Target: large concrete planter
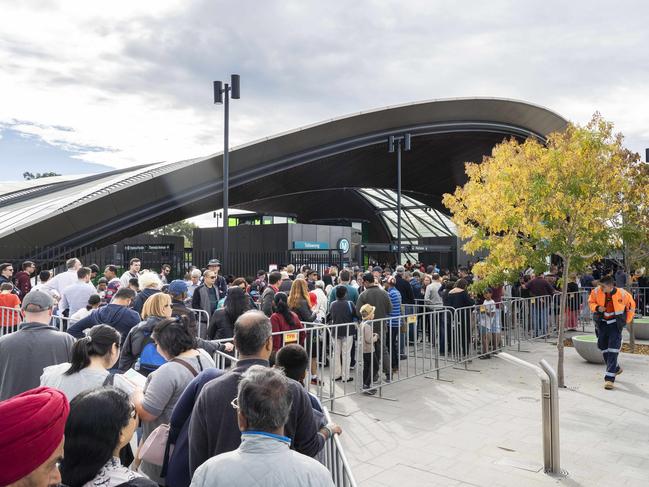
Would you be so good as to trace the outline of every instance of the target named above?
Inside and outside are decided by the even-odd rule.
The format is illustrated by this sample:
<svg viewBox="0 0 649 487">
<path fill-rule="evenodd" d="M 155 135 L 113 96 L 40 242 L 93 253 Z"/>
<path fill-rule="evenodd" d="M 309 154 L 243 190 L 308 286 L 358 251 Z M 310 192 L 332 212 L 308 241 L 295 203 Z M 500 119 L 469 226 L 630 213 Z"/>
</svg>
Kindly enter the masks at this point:
<svg viewBox="0 0 649 487">
<path fill-rule="evenodd" d="M 574 347 L 580 356 L 590 363 L 601 364 L 605 363 L 602 352 L 597 346 L 597 337 L 594 335 L 577 335 L 572 337 L 572 342 Z"/>
<path fill-rule="evenodd" d="M 643 317 L 645 318 L 635 319 L 632 325 L 635 333 L 635 338 L 643 340 L 649 340 L 649 317 Z"/>
</svg>

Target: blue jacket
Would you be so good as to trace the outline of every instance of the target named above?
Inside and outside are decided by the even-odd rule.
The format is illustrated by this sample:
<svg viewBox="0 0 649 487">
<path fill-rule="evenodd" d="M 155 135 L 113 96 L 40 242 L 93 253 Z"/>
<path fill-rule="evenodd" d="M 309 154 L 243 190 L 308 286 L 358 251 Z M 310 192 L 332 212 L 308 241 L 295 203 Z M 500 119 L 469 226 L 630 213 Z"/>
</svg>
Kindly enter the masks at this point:
<svg viewBox="0 0 649 487">
<path fill-rule="evenodd" d="M 189 425 L 194 404 L 204 385 L 223 374 L 222 369 L 208 368 L 203 371 L 190 382 L 177 402 L 173 410 L 170 420 L 170 427 L 168 443 L 174 445 L 174 450 L 166 466 L 165 484 L 177 487 L 188 487 L 191 482 L 191 477 L 189 461 L 189 441 L 188 437 Z"/>
<path fill-rule="evenodd" d="M 114 304 L 109 304 L 94 311 L 89 315 L 68 328 L 67 332 L 76 338 L 84 338 L 84 330 L 99 324 L 104 324 L 114 327 L 121 335 L 121 339 L 120 348 L 124 341 L 130 330 L 141 321 L 138 313 L 122 305 Z"/>
<path fill-rule="evenodd" d="M 396 317 L 401 316 L 401 308 L 402 300 L 400 292 L 394 287 L 388 289 L 388 293 L 392 305 L 392 309 L 389 315 L 391 317 Z M 400 327 L 400 319 L 390 319 L 390 327 Z"/>
</svg>

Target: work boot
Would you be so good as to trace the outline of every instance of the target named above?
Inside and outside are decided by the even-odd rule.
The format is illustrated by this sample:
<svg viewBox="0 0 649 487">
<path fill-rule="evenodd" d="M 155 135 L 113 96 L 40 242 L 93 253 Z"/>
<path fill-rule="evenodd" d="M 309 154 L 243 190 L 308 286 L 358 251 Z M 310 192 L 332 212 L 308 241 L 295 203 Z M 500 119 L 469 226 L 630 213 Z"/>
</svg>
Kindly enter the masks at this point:
<svg viewBox="0 0 649 487">
<path fill-rule="evenodd" d="M 614 382 L 612 381 L 605 381 L 604 389 L 605 388 L 607 390 L 612 390 L 614 387 Z"/>
<path fill-rule="evenodd" d="M 616 376 L 622 375 L 621 374 L 623 373 L 623 369 L 619 366 L 617 367 Z"/>
</svg>

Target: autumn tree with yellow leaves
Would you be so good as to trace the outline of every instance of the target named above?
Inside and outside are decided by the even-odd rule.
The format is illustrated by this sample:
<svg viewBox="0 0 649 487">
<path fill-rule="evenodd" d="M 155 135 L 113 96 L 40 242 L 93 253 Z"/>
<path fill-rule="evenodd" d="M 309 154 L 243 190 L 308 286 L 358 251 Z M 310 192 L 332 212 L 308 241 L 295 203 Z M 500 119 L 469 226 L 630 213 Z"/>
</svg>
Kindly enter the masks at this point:
<svg viewBox="0 0 649 487">
<path fill-rule="evenodd" d="M 532 138 L 520 142 L 514 139 L 503 141 L 480 163 L 466 163 L 467 183 L 452 194 L 446 194 L 443 201 L 452 214 L 460 237 L 467 240 L 464 249 L 470 253 L 487 250 L 488 256 L 472 269 L 488 281 L 509 271 L 524 269 L 529 266 L 542 267 L 549 255 L 558 255 L 563 261 L 563 273 L 565 277 L 606 256 L 619 241 L 620 217 L 627 208 L 623 195 L 629 192 L 628 165 L 635 161 L 622 146 L 622 136 L 613 132 L 613 125 L 596 114 L 586 126 L 569 124 L 564 131 L 550 134 L 546 143 Z M 563 286 L 561 297 L 558 344 L 558 371 L 559 385 L 564 388 L 564 330 L 567 300 L 567 286 Z"/>
</svg>

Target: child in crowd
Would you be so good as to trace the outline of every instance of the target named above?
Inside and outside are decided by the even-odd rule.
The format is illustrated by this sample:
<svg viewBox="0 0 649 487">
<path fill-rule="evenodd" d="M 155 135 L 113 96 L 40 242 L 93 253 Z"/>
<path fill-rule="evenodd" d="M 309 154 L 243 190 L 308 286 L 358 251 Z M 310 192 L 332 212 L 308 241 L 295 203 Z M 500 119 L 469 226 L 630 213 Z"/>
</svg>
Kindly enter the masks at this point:
<svg viewBox="0 0 649 487">
<path fill-rule="evenodd" d="M 365 304 L 360 308 L 361 316 L 363 321 L 359 324 L 359 334 L 362 340 L 363 352 L 363 383 L 364 393 L 368 395 L 376 395 L 376 389 L 370 389 L 373 377 L 377 375 L 379 368 L 378 360 L 374 353 L 375 345 L 378 340 L 378 334 L 373 333 L 373 328 L 371 322 L 374 318 L 375 307 L 369 304 Z"/>
<path fill-rule="evenodd" d="M 0 326 L 5 327 L 12 327 L 17 325 L 22 321 L 20 311 L 21 302 L 18 296 L 12 292 L 14 288 L 13 284 L 10 282 L 5 282 L 0 285 Z"/>
<path fill-rule="evenodd" d="M 300 344 L 288 344 L 281 348 L 276 354 L 274 367 L 283 369 L 286 376 L 304 385 L 307 367 L 310 365 L 310 360 L 305 349 Z M 323 409 L 319 399 L 312 393 L 308 392 L 311 403 L 317 423 L 319 428 L 327 424 L 324 418 Z"/>
<path fill-rule="evenodd" d="M 499 347 L 499 334 L 500 332 L 496 304 L 493 298 L 493 290 L 489 288 L 483 292 L 484 300 L 480 307 L 480 330 L 483 354 L 478 358 L 483 359 L 490 359 L 492 354 L 488 353 L 495 350 Z"/>
</svg>

